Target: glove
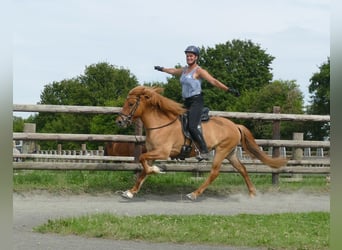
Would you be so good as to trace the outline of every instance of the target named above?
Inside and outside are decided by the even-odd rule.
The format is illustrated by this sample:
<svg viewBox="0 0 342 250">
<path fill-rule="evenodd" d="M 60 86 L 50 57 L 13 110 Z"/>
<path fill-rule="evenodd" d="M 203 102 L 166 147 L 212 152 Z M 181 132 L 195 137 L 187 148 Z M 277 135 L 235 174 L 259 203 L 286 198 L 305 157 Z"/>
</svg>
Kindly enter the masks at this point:
<svg viewBox="0 0 342 250">
<path fill-rule="evenodd" d="M 229 87 L 231 88 L 228 88 L 227 92 L 229 92 L 235 96 L 235 97 L 239 97 L 240 96 L 240 92 L 236 89 Z"/>
<path fill-rule="evenodd" d="M 163 71 L 164 68 L 160 66 L 154 66 L 154 69 L 159 71 Z"/>
</svg>

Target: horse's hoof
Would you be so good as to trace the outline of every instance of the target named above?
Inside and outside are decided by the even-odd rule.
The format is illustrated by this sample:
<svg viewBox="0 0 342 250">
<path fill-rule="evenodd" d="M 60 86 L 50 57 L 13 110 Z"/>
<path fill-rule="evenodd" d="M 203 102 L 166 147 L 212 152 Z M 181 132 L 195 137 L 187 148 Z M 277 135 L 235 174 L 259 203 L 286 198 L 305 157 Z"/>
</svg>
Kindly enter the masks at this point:
<svg viewBox="0 0 342 250">
<path fill-rule="evenodd" d="M 164 170 L 155 165 L 152 166 L 152 171 L 157 174 L 165 174 L 165 172 L 163 171 Z"/>
<path fill-rule="evenodd" d="M 250 198 L 255 198 L 256 194 L 256 192 L 254 191 L 252 192 L 250 192 L 249 195 Z"/>
<path fill-rule="evenodd" d="M 193 201 L 197 199 L 197 197 L 194 193 L 190 193 L 185 196 L 188 198 L 188 199 Z"/>
<path fill-rule="evenodd" d="M 128 190 L 124 192 L 121 194 L 122 197 L 128 199 L 132 199 L 133 197 L 133 193 Z"/>
</svg>

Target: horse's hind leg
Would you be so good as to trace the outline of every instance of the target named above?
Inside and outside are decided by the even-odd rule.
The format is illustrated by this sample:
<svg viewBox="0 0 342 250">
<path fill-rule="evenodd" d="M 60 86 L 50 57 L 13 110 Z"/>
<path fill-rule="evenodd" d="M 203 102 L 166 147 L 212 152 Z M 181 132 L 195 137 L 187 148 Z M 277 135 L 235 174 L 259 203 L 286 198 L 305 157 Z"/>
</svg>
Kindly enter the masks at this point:
<svg viewBox="0 0 342 250">
<path fill-rule="evenodd" d="M 254 197 L 256 194 L 256 190 L 253 184 L 250 179 L 247 171 L 244 165 L 241 163 L 236 154 L 236 150 L 234 150 L 227 158 L 235 169 L 239 172 L 244 179 L 248 189 L 250 198 L 251 197 Z"/>
</svg>

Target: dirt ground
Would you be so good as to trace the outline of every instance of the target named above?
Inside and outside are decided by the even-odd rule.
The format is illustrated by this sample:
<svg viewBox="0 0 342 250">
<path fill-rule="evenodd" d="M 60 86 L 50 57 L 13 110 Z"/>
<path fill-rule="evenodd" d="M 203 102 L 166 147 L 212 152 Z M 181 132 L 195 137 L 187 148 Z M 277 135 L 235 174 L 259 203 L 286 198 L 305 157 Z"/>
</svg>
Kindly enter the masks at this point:
<svg viewBox="0 0 342 250">
<path fill-rule="evenodd" d="M 65 249 L 81 249 L 85 250 L 92 249 L 141 250 L 177 250 L 183 249 L 206 250 L 246 250 L 251 248 L 222 247 L 160 243 L 156 244 L 132 241 L 119 241 L 99 239 L 87 239 L 75 236 L 61 236 L 50 234 L 39 234 L 32 231 L 32 227 L 45 223 L 50 219 L 96 213 L 107 212 L 119 215 L 126 215 L 130 216 L 152 214 L 199 214 L 232 215 L 244 213 L 251 214 L 263 214 L 293 212 L 324 211 L 330 211 L 330 193 L 308 193 L 297 191 L 292 193 L 284 193 L 276 192 L 261 194 L 252 199 L 245 194 L 239 194 L 217 197 L 209 196 L 204 194 L 195 201 L 190 201 L 185 198 L 185 194 L 159 196 L 153 195 L 139 195 L 131 200 L 124 199 L 118 194 L 102 194 L 97 196 L 85 195 L 54 195 L 43 192 L 13 194 L 13 227 L 14 249 L 30 250 Z"/>
</svg>

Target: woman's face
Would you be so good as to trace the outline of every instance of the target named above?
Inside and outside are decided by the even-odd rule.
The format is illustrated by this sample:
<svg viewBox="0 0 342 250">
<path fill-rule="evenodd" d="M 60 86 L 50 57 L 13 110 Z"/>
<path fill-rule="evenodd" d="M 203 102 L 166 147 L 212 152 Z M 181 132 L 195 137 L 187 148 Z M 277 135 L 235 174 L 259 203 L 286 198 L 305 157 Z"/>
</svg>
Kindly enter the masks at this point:
<svg viewBox="0 0 342 250">
<path fill-rule="evenodd" d="M 191 53 L 186 53 L 186 61 L 188 65 L 194 65 L 192 64 L 196 63 L 197 57 L 195 54 Z"/>
</svg>

